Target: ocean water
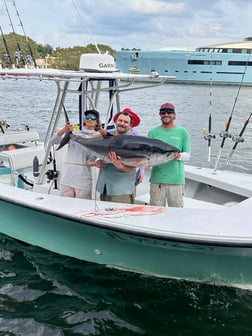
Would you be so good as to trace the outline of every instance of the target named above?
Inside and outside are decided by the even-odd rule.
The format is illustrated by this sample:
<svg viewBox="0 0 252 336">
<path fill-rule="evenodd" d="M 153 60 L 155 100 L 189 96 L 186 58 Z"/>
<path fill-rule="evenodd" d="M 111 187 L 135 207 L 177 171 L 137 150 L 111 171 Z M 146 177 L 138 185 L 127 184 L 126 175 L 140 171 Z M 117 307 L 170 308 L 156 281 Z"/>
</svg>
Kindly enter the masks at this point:
<svg viewBox="0 0 252 336">
<path fill-rule="evenodd" d="M 167 279 L 162 279 L 124 272 L 62 256 L 32 246 L 28 246 L 0 234 L 0 336 L 35 336 L 106 335 L 141 335 L 154 336 L 179 335 L 230 336 L 235 335 L 244 336 L 252 334 L 252 291 L 248 288 L 235 288 Z M 207 143 L 204 139 L 202 130 L 208 127 L 209 111 L 213 119 L 213 132 L 217 135 L 212 145 L 212 154 L 218 154 L 221 139 L 218 134 L 225 129 L 225 122 L 232 113 L 230 132 L 234 135 L 239 134 L 244 122 L 252 110 L 252 88 L 241 88 L 238 95 L 238 87 L 216 87 L 193 85 L 168 85 L 161 87 L 150 89 L 147 94 L 140 91 L 122 96 L 122 107 L 130 107 L 140 115 L 142 121 L 139 130 L 145 135 L 150 128 L 159 125 L 158 108 L 164 102 L 169 101 L 175 104 L 177 115 L 177 123 L 187 128 L 191 134 L 192 148 L 191 165 L 213 166 L 215 161 L 214 155 L 209 165 L 207 161 Z M 45 136 L 46 127 L 49 120 L 55 96 L 54 83 L 19 80 L 20 81 L 0 81 L 0 120 L 6 120 L 13 129 L 23 129 L 27 124 L 31 129 L 39 131 L 41 138 Z M 245 133 L 245 141 L 238 145 L 228 168 L 251 173 L 251 145 L 252 130 L 249 123 Z M 227 155 L 234 144 L 231 139 L 227 139 L 222 154 Z M 74 118 L 75 105 L 70 101 L 66 103 L 70 118 Z M 221 169 L 225 158 L 220 163 Z M 102 112 L 102 106 L 98 109 Z"/>
<path fill-rule="evenodd" d="M 77 260 L 54 254 L 33 246 L 25 246 L 14 240 L 0 236 L 0 335 L 15 335 L 26 336 L 42 335 L 46 336 L 65 335 L 154 335 L 208 335 L 219 336 L 251 335 L 252 331 L 251 311 L 252 307 L 252 292 L 249 290 L 186 282 L 179 280 L 160 279 L 111 269 L 106 267 Z"/>
</svg>

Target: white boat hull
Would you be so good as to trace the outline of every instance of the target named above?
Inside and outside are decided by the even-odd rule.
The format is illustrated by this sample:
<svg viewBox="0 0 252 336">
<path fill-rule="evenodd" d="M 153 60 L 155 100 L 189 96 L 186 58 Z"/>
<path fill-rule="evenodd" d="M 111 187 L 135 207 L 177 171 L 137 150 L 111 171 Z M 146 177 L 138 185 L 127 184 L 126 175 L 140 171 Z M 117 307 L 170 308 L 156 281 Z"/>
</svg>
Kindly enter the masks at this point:
<svg viewBox="0 0 252 336">
<path fill-rule="evenodd" d="M 60 254 L 125 270 L 161 277 L 176 278 L 194 281 L 212 282 L 230 285 L 248 285 L 252 283 L 252 236 L 249 222 L 244 220 L 249 216 L 247 209 L 252 206 L 252 198 L 232 208 L 211 210 L 207 209 L 184 209 L 182 218 L 180 209 L 107 203 L 97 202 L 98 210 L 94 210 L 94 201 L 89 201 L 67 198 L 51 195 L 45 195 L 8 186 L 1 185 L 0 208 L 2 218 L 0 228 L 2 233 L 19 240 Z"/>
</svg>

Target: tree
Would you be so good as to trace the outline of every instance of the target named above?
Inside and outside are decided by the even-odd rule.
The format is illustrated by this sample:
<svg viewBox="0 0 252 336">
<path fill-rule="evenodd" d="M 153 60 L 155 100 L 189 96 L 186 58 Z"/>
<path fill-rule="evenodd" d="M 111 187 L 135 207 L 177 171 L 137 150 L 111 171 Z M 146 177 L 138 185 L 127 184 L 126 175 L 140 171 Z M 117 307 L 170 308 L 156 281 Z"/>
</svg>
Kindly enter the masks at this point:
<svg viewBox="0 0 252 336">
<path fill-rule="evenodd" d="M 28 37 L 13 33 L 8 33 L 10 34 L 4 35 L 8 48 L 10 55 L 11 58 L 16 67 L 22 67 L 26 64 L 29 57 L 32 59 L 30 49 L 31 48 L 32 53 L 35 59 L 39 56 L 37 49 L 37 44 L 33 40 Z M 1 45 L 0 46 L 0 51 L 1 55 L 8 53 L 3 44 Z M 10 61 L 8 59 L 7 61 L 5 57 L 2 57 L 2 64 L 5 66 L 9 66 Z"/>
<path fill-rule="evenodd" d="M 77 70 L 79 69 L 79 65 L 80 55 L 86 53 L 97 53 L 97 50 L 94 44 L 88 44 L 86 47 L 82 46 L 77 46 L 66 48 L 57 48 L 54 54 L 55 58 L 53 62 L 53 66 L 56 68 L 72 70 Z M 115 56 L 115 50 L 114 50 L 110 47 L 106 45 L 98 45 L 99 49 L 101 53 L 105 53 L 107 52 L 113 56 Z"/>
<path fill-rule="evenodd" d="M 32 52 L 35 58 L 42 58 L 46 59 L 46 65 L 51 67 L 63 69 L 74 70 L 79 70 L 79 65 L 80 55 L 84 53 L 97 53 L 97 47 L 93 44 L 89 44 L 86 46 L 78 46 L 63 48 L 57 47 L 54 51 L 53 47 L 48 44 L 43 45 L 35 42 L 31 39 L 24 36 L 13 33 L 9 33 L 11 34 L 4 35 L 10 54 L 11 58 L 14 63 L 16 67 L 23 67 L 27 61 L 27 57 L 31 57 L 29 59 L 32 63 L 32 58 L 30 54 L 29 45 L 32 50 Z M 2 55 L 2 65 L 5 67 L 11 66 L 10 61 L 8 57 L 7 51 L 3 42 L 0 45 L 0 55 Z M 108 53 L 114 57 L 115 57 L 115 51 L 110 46 L 99 44 L 98 47 L 101 53 Z M 21 54 L 18 49 L 18 45 L 20 48 Z"/>
<path fill-rule="evenodd" d="M 53 47 L 48 44 L 44 45 L 41 44 L 37 44 L 37 51 L 40 57 L 43 58 L 45 57 L 52 56 L 54 52 Z"/>
</svg>

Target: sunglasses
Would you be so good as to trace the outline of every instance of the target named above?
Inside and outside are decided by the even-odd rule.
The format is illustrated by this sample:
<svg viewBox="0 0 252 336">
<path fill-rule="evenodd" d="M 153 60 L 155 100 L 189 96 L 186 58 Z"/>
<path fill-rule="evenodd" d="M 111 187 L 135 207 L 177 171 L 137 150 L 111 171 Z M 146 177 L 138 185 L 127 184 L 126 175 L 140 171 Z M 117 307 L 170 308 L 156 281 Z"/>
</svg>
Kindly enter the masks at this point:
<svg viewBox="0 0 252 336">
<path fill-rule="evenodd" d="M 97 120 L 96 116 L 86 115 L 88 116 L 85 116 L 86 121 L 87 120 L 91 120 L 93 121 Z"/>
<path fill-rule="evenodd" d="M 160 111 L 160 115 L 170 114 L 174 114 L 176 112 L 174 110 L 168 109 L 161 109 Z"/>
</svg>

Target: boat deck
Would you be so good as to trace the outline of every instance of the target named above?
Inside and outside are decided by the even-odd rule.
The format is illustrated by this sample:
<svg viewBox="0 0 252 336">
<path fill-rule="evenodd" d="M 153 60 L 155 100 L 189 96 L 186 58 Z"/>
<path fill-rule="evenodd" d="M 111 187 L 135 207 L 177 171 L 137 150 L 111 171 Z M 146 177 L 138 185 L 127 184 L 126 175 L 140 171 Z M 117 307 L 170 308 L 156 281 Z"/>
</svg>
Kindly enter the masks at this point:
<svg viewBox="0 0 252 336">
<path fill-rule="evenodd" d="M 186 165 L 185 168 L 186 178 L 196 181 L 201 182 L 210 186 L 218 187 L 218 189 L 222 189 L 233 193 L 241 195 L 245 197 L 252 197 L 252 175 L 250 174 L 241 173 L 237 174 L 237 172 L 225 170 L 217 170 L 215 173 L 212 169 Z"/>
</svg>

